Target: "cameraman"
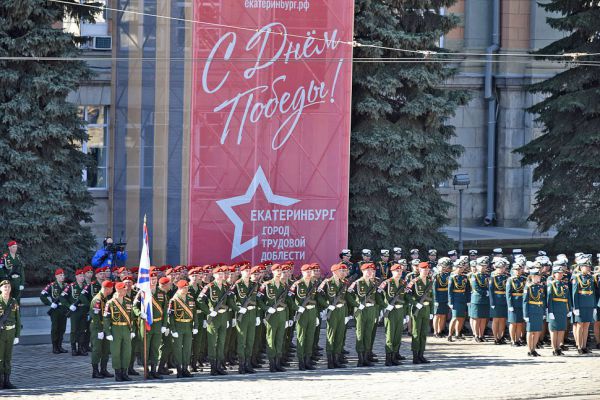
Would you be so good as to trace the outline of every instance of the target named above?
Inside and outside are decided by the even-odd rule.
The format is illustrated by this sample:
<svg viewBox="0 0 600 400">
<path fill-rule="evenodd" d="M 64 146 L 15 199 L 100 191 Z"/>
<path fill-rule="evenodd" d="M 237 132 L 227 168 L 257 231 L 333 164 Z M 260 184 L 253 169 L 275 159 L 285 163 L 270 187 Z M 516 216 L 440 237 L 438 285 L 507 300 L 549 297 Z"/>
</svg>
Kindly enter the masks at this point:
<svg viewBox="0 0 600 400">
<path fill-rule="evenodd" d="M 116 262 L 125 262 L 127 259 L 127 253 L 122 245 L 115 245 L 111 237 L 106 237 L 103 242 L 103 248 L 97 250 L 92 260 L 92 265 L 94 268 L 107 267 L 111 268 L 115 266 Z"/>
</svg>

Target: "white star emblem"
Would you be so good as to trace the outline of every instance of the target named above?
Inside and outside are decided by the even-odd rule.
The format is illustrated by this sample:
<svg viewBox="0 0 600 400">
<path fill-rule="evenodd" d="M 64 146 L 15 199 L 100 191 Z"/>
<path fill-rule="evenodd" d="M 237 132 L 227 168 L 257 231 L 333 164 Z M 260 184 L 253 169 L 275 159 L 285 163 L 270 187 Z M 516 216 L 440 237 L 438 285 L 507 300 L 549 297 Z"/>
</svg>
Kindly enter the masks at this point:
<svg viewBox="0 0 600 400">
<path fill-rule="evenodd" d="M 261 187 L 266 198 L 269 203 L 285 206 L 290 206 L 301 201 L 299 200 L 274 194 L 269 184 L 261 166 L 259 166 L 245 194 L 227 199 L 223 199 L 216 202 L 217 204 L 227 216 L 234 225 L 234 233 L 231 256 L 232 259 L 242 254 L 258 245 L 258 236 L 255 236 L 242 244 L 243 220 L 234 212 L 233 207 L 250 203 L 255 194 L 258 187 Z"/>
</svg>

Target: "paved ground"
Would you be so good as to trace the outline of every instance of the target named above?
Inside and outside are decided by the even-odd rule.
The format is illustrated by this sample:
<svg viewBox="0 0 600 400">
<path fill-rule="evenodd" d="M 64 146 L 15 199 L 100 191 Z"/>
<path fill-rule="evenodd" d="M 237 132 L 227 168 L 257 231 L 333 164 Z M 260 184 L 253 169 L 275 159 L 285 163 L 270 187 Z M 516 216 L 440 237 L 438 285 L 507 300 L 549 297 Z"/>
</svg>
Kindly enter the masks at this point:
<svg viewBox="0 0 600 400">
<path fill-rule="evenodd" d="M 81 398 L 92 399 L 101 396 L 105 399 L 122 398 L 164 399 L 169 396 L 173 399 L 186 398 L 202 398 L 221 399 L 242 398 L 246 399 L 279 397 L 289 399 L 313 399 L 327 397 L 336 399 L 353 398 L 377 399 L 389 398 L 392 394 L 411 399 L 460 399 L 481 397 L 488 399 L 545 399 L 549 398 L 600 399 L 600 349 L 592 355 L 578 356 L 571 349 L 565 357 L 552 357 L 549 349 L 540 350 L 543 357 L 533 359 L 526 356 L 526 349 L 507 346 L 496 346 L 490 343 L 478 344 L 472 341 L 449 343 L 443 339 L 430 338 L 428 356 L 433 363 L 425 365 L 413 365 L 407 362 L 402 366 L 389 368 L 380 363 L 374 368 L 355 368 L 355 354 L 351 355 L 352 367 L 344 370 L 328 370 L 321 364 L 316 372 L 302 372 L 292 369 L 285 373 L 272 374 L 267 372 L 241 376 L 233 373 L 224 377 L 211 377 L 205 372 L 196 374 L 193 379 L 179 380 L 170 377 L 161 382 L 151 381 L 145 382 L 137 376 L 133 382 L 125 384 L 116 383 L 113 379 L 92 380 L 89 357 L 73 357 L 69 354 L 52 355 L 48 345 L 16 346 L 14 355 L 13 382 L 20 388 L 13 391 L 0 391 L 0 398 Z M 382 340 L 385 334 L 380 330 L 377 335 L 375 350 L 381 358 L 384 354 Z M 405 338 L 401 352 L 409 357 L 409 339 Z M 348 333 L 348 344 L 354 343 L 354 330 Z"/>
</svg>

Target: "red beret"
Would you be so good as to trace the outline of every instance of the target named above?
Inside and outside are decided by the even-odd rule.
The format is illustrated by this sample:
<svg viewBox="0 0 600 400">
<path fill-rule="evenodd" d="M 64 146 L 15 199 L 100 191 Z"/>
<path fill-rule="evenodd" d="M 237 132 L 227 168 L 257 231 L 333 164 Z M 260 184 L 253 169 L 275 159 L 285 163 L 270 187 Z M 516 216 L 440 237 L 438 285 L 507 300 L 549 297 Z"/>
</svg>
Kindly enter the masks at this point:
<svg viewBox="0 0 600 400">
<path fill-rule="evenodd" d="M 173 269 L 170 268 L 166 269 L 165 274 L 166 276 L 167 274 L 167 276 L 172 274 L 174 271 Z"/>
<path fill-rule="evenodd" d="M 131 276 L 127 276 L 123 278 L 122 281 L 124 282 L 129 281 L 133 282 L 133 278 Z"/>
<path fill-rule="evenodd" d="M 159 283 L 163 285 L 168 284 L 170 282 L 170 278 L 168 277 L 162 277 L 159 279 Z"/>
<path fill-rule="evenodd" d="M 150 277 L 153 278 L 151 277 L 156 277 L 158 276 L 157 272 L 153 271 L 150 272 Z"/>
<path fill-rule="evenodd" d="M 76 277 L 78 275 L 84 274 L 84 273 L 83 269 L 77 269 L 75 272 Z"/>
<path fill-rule="evenodd" d="M 259 266 L 255 266 L 251 268 L 250 272 L 251 274 L 260 273 L 262 270 L 263 269 Z"/>
<path fill-rule="evenodd" d="M 302 272 L 307 271 L 313 270 L 312 269 L 312 265 L 310 264 L 304 264 L 303 266 L 302 264 L 301 270 Z"/>
<path fill-rule="evenodd" d="M 179 288 L 183 288 L 188 286 L 188 282 L 185 280 L 179 280 L 177 283 L 177 287 Z"/>
<path fill-rule="evenodd" d="M 430 267 L 429 263 L 427 262 L 422 262 L 418 264 L 418 267 L 421 269 L 429 269 Z"/>
<path fill-rule="evenodd" d="M 243 271 L 247 270 L 251 270 L 252 269 L 251 265 L 247 264 L 242 264 L 240 268 L 240 272 Z"/>
<path fill-rule="evenodd" d="M 64 270 L 60 268 L 58 268 L 57 270 L 56 268 L 54 275 L 55 273 L 55 277 L 57 275 L 64 274 Z"/>
<path fill-rule="evenodd" d="M 113 282 L 109 280 L 106 280 L 102 282 L 102 287 L 107 288 L 112 288 L 114 287 L 114 283 Z"/>
<path fill-rule="evenodd" d="M 120 290 L 126 288 L 126 286 L 124 282 L 118 282 L 115 284 L 115 288 L 118 290 Z"/>
<path fill-rule="evenodd" d="M 374 270 L 376 269 L 375 264 L 371 263 L 365 263 L 360 266 L 361 271 L 367 270 L 369 269 Z"/>
<path fill-rule="evenodd" d="M 133 273 L 137 273 L 139 271 L 139 267 L 137 266 L 133 267 L 129 270 Z"/>
<path fill-rule="evenodd" d="M 282 270 L 282 265 L 280 264 L 272 264 L 271 269 L 273 271 Z"/>
<path fill-rule="evenodd" d="M 347 266 L 345 264 L 341 263 L 337 264 L 332 265 L 331 270 L 333 272 L 340 270 L 347 270 Z"/>
<path fill-rule="evenodd" d="M 403 266 L 400 264 L 396 264 L 392 265 L 392 266 L 390 270 L 392 271 L 399 270 L 403 270 Z"/>
<path fill-rule="evenodd" d="M 312 270 L 319 270 L 321 269 L 319 264 L 317 263 L 312 263 L 311 266 Z"/>
<path fill-rule="evenodd" d="M 14 241 L 9 241 L 7 244 L 8 247 L 10 247 L 14 245 L 17 245 L 17 242 L 13 240 Z"/>
<path fill-rule="evenodd" d="M 115 271 L 119 274 L 120 274 L 127 271 L 126 267 L 121 267 L 119 268 Z"/>
<path fill-rule="evenodd" d="M 237 271 L 238 266 L 237 265 L 233 265 L 228 268 L 229 272 L 233 272 L 232 273 Z"/>
<path fill-rule="evenodd" d="M 90 271 L 94 271 L 93 270 L 91 266 L 86 266 L 82 269 L 84 273 L 86 273 Z"/>
</svg>

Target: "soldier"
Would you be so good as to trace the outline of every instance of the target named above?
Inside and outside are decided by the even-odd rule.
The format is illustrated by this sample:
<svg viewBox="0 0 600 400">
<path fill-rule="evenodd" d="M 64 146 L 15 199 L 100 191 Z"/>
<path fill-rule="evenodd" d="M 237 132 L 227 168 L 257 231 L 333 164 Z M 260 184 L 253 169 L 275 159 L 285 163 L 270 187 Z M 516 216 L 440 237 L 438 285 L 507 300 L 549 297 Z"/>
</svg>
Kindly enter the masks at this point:
<svg viewBox="0 0 600 400">
<path fill-rule="evenodd" d="M 168 369 L 166 365 L 171 357 L 173 352 L 173 339 L 168 328 L 163 331 L 161 329 L 162 339 L 159 350 L 159 367 L 157 371 L 159 375 L 170 375 L 172 372 Z M 159 279 L 159 287 L 158 291 L 165 297 L 165 306 L 167 305 L 168 299 L 172 297 L 174 293 L 171 278 L 164 276 Z M 166 313 L 166 306 L 165 308 L 165 315 Z"/>
<path fill-rule="evenodd" d="M 85 338 L 85 328 L 86 328 L 89 306 L 89 288 L 85 283 L 84 273 L 82 269 L 75 270 L 76 281 L 70 285 L 66 286 L 61 295 L 60 300 L 64 307 L 69 309 L 68 313 L 71 321 L 71 331 L 70 335 L 71 349 L 72 356 L 88 356 L 84 342 Z"/>
<path fill-rule="evenodd" d="M 473 249 L 471 250 L 469 250 L 469 261 L 476 261 L 478 257 L 478 251 Z"/>
<path fill-rule="evenodd" d="M 144 356 L 149 366 L 149 371 L 145 371 L 147 379 L 163 379 L 157 369 L 159 358 L 159 351 L 163 335 L 168 335 L 169 331 L 168 327 L 167 298 L 166 293 L 157 287 L 158 281 L 157 273 L 151 267 L 150 276 L 150 283 L 152 295 L 152 322 L 148 331 L 146 325 L 149 317 L 145 311 L 141 309 L 141 291 L 138 292 L 133 303 L 133 312 L 139 317 L 138 336 L 143 337 L 145 329 L 146 337 L 144 351 Z"/>
<path fill-rule="evenodd" d="M 553 274 L 547 285 L 547 295 L 546 302 L 548 310 L 547 318 L 549 325 L 549 329 L 551 337 L 551 343 L 554 357 L 563 355 L 561 346 L 564 346 L 564 339 L 567 326 L 567 320 L 571 313 L 571 299 L 569 285 L 562 281 L 563 275 L 562 267 L 559 262 L 554 265 L 552 270 Z"/>
<path fill-rule="evenodd" d="M 489 283 L 490 316 L 492 317 L 492 330 L 496 345 L 506 344 L 504 336 L 508 314 L 506 295 L 506 287 L 508 276 L 506 272 L 506 268 L 509 264 L 508 260 L 504 258 L 500 258 L 495 261 L 493 265 L 495 269 L 491 276 Z"/>
<path fill-rule="evenodd" d="M 191 357 L 192 341 L 192 337 L 198 333 L 198 320 L 196 310 L 196 300 L 188 294 L 188 282 L 182 279 L 177 282 L 178 290 L 169 302 L 168 313 L 168 322 L 173 340 L 174 355 L 177 371 L 177 378 L 183 378 L 192 377 L 188 367 Z"/>
<path fill-rule="evenodd" d="M 317 300 L 316 301 L 318 283 L 314 281 L 315 277 L 313 264 L 304 264 L 301 268 L 302 278 L 294 283 L 290 289 L 297 309 L 295 318 L 296 324 L 297 352 L 297 356 L 299 364 L 299 370 L 314 370 L 310 359 L 312 355 L 316 328 L 318 319 Z"/>
<path fill-rule="evenodd" d="M 284 370 L 279 361 L 282 356 L 283 350 L 283 342 L 285 334 L 285 326 L 288 319 L 288 307 L 294 308 L 288 288 L 281 282 L 282 274 L 282 266 L 278 264 L 273 264 L 271 268 L 273 275 L 273 279 L 263 283 L 257 296 L 257 301 L 260 307 L 265 313 L 265 319 L 267 351 L 270 367 L 270 372 L 283 372 Z"/>
<path fill-rule="evenodd" d="M 450 258 L 446 257 L 443 257 L 439 259 L 437 266 L 438 271 L 434 276 L 434 293 L 433 325 L 434 333 L 434 337 L 439 338 L 444 337 L 443 333 L 444 333 L 446 325 L 447 316 L 449 312 L 448 303 L 448 287 L 451 269 L 453 264 Z"/>
<path fill-rule="evenodd" d="M 191 369 L 194 373 L 198 371 L 198 363 L 202 364 L 199 355 L 200 351 L 200 341 L 201 333 L 206 329 L 199 329 L 203 325 L 204 317 L 202 319 L 203 313 L 196 304 L 196 312 L 198 319 L 198 323 L 199 333 L 192 336 L 192 350 L 190 364 Z M 193 266 L 188 266 L 188 276 L 189 280 L 188 293 L 197 302 L 198 297 L 202 289 L 202 271 L 201 267 Z"/>
<path fill-rule="evenodd" d="M 257 302 L 256 298 L 260 283 L 258 282 L 260 274 L 260 266 L 252 267 L 246 263 L 240 267 L 241 277 L 232 287 L 232 292 L 234 297 L 235 309 L 237 313 L 236 317 L 237 345 L 237 353 L 239 362 L 238 373 L 243 374 L 249 373 L 252 374 L 256 372 L 252 367 L 250 361 L 252 354 L 256 329 L 257 307 Z"/>
<path fill-rule="evenodd" d="M 136 335 L 132 330 L 132 304 L 126 295 L 126 284 L 118 281 L 115 285 L 116 292 L 110 300 L 106 304 L 103 318 L 103 322 L 105 338 L 110 342 L 110 349 L 112 356 L 112 364 L 115 371 L 115 381 L 130 381 L 131 379 L 128 375 L 128 367 L 131 356 L 131 339 Z"/>
<path fill-rule="evenodd" d="M 225 355 L 225 361 L 231 366 L 237 365 L 238 361 L 236 355 L 236 351 L 237 347 L 236 343 L 237 337 L 237 332 L 236 328 L 237 322 L 235 318 L 235 314 L 233 309 L 228 310 L 228 320 L 226 334 L 224 353 Z M 226 282 L 229 291 L 238 279 L 239 277 L 239 268 L 241 264 L 237 263 L 228 267 Z"/>
<path fill-rule="evenodd" d="M 372 337 L 378 316 L 375 305 L 376 303 L 376 291 L 378 286 L 375 280 L 375 264 L 365 262 L 361 266 L 363 277 L 353 282 L 348 289 L 347 300 L 354 308 L 354 317 L 356 321 L 356 350 L 358 354 L 358 367 L 364 367 L 373 366 L 373 362 L 377 362 L 372 353 Z"/>
<path fill-rule="evenodd" d="M 90 303 L 90 314 L 91 318 L 90 327 L 92 346 L 91 362 L 93 371 L 92 378 L 97 378 L 114 377 L 114 375 L 108 372 L 107 367 L 110 354 L 110 343 L 106 338 L 104 333 L 103 314 L 106 304 L 113 292 L 114 285 L 112 281 L 104 280 L 100 292 L 96 294 Z"/>
<path fill-rule="evenodd" d="M 430 249 L 428 252 L 428 260 L 430 267 L 430 269 L 433 273 L 437 268 L 437 250 L 435 249 Z"/>
<path fill-rule="evenodd" d="M 345 339 L 345 320 L 348 312 L 346 304 L 346 298 L 347 286 L 344 280 L 349 268 L 344 263 L 334 264 L 331 268 L 332 277 L 323 280 L 318 288 L 317 295 L 317 299 L 321 306 L 327 310 L 326 315 L 327 326 L 326 327 L 326 351 L 328 363 L 328 369 L 339 368 L 345 368 L 343 360 L 343 350 Z"/>
<path fill-rule="evenodd" d="M 11 297 L 12 286 L 11 281 L 5 279 L 0 284 L 0 378 L 0 388 L 9 389 L 17 388 L 10 382 L 10 378 L 12 366 L 12 356 L 13 346 L 19 343 L 19 339 L 21 331 L 21 325 L 19 304 L 15 298 Z"/>
<path fill-rule="evenodd" d="M 91 301 L 101 290 L 101 285 L 98 281 L 93 279 L 94 273 L 92 266 L 86 266 L 83 268 L 85 280 L 84 283 L 88 288 L 87 299 L 88 297 L 88 305 Z M 90 328 L 91 319 L 89 316 L 84 323 L 84 330 L 82 344 L 86 352 L 91 352 L 90 341 L 91 337 L 91 333 Z"/>
<path fill-rule="evenodd" d="M 134 363 L 137 357 L 139 361 L 138 364 L 143 365 L 143 361 L 141 360 L 142 342 L 143 336 L 137 334 L 131 338 L 131 354 L 128 367 L 128 375 L 136 376 L 141 375 L 134 369 Z M 134 287 L 133 274 L 131 271 L 127 271 L 127 275 L 123 277 L 123 281 L 126 285 L 126 296 L 132 304 L 137 294 L 138 290 Z M 138 333 L 139 320 L 139 316 L 134 313 L 132 315 L 132 332 Z"/>
<path fill-rule="evenodd" d="M 24 290 L 25 280 L 24 264 L 22 259 L 18 253 L 17 255 L 18 243 L 14 240 L 7 243 L 9 251 L 0 258 L 0 280 L 8 280 L 11 285 L 11 292 L 13 297 L 20 305 L 21 292 Z"/>
<path fill-rule="evenodd" d="M 386 366 L 393 366 L 402 365 L 399 356 L 399 350 L 401 342 L 402 332 L 404 317 L 404 305 L 406 302 L 406 296 L 405 292 L 406 286 L 405 282 L 401 279 L 402 267 L 400 264 L 394 264 L 391 268 L 392 277 L 382 282 L 378 289 L 378 295 L 377 299 L 384 311 L 384 323 L 386 334 L 386 343 L 385 347 L 386 351 Z"/>
<path fill-rule="evenodd" d="M 484 342 L 484 335 L 485 329 L 489 315 L 490 302 L 489 301 L 489 279 L 485 271 L 488 264 L 488 257 L 480 257 L 477 261 L 477 272 L 471 275 L 470 279 L 471 297 L 471 307 L 469 315 L 474 322 L 474 337 L 476 342 Z"/>
<path fill-rule="evenodd" d="M 377 264 L 376 277 L 380 280 L 384 280 L 388 279 L 391 275 L 390 269 L 392 264 L 389 262 L 390 254 L 389 250 L 383 249 L 381 252 L 381 260 Z"/>
<path fill-rule="evenodd" d="M 229 308 L 233 306 L 232 296 L 226 283 L 226 275 L 228 271 L 228 266 L 217 267 L 213 271 L 214 281 L 204 287 L 200 294 L 198 306 L 207 316 L 208 350 L 208 355 L 211 365 L 211 375 L 228 375 L 224 368 L 224 352 L 225 338 L 227 327 L 229 320 Z"/>
<path fill-rule="evenodd" d="M 348 273 L 349 278 L 353 280 L 358 278 L 360 276 L 360 272 L 358 266 L 351 262 L 350 260 L 352 256 L 350 249 L 343 249 L 340 253 L 340 262 L 346 266 Z"/>
<path fill-rule="evenodd" d="M 457 260 L 459 256 L 457 251 L 455 250 L 451 250 L 447 252 L 447 257 L 450 258 L 452 264 L 451 265 Z"/>
<path fill-rule="evenodd" d="M 578 354 L 586 354 L 592 352 L 587 347 L 587 342 L 589 327 L 590 323 L 594 322 L 596 308 L 597 303 L 595 297 L 594 277 L 591 274 L 591 260 L 584 255 L 576 260 L 580 273 L 573 277 L 572 282 L 573 309 L 574 321 L 574 334 L 578 350 Z"/>
<path fill-rule="evenodd" d="M 513 276 L 507 279 L 506 288 L 506 298 L 508 310 L 509 333 L 511 338 L 511 346 L 518 347 L 525 345 L 521 341 L 524 331 L 523 306 L 523 296 L 526 279 L 523 273 L 523 266 L 519 263 L 514 263 L 512 267 Z"/>
<path fill-rule="evenodd" d="M 411 249 L 410 252 L 410 260 L 411 262 L 420 258 L 419 251 L 418 249 Z"/>
<path fill-rule="evenodd" d="M 539 269 L 530 269 L 528 280 L 524 290 L 523 303 L 523 311 L 524 319 L 527 324 L 527 342 L 529 350 L 528 356 L 534 357 L 541 356 L 536 352 L 536 347 L 539 341 L 543 326 L 543 322 L 545 315 L 546 303 L 545 289 L 541 282 L 541 278 Z"/>
<path fill-rule="evenodd" d="M 450 323 L 448 339 L 449 343 L 453 341 L 453 333 L 458 340 L 465 340 L 462 331 L 467 315 L 467 304 L 470 300 L 470 296 L 468 287 L 469 281 L 465 273 L 465 271 L 470 262 L 465 258 L 461 258 L 454 263 L 454 268 L 453 272 L 450 276 L 448 284 L 448 306 L 452 311 L 452 319 Z"/>
<path fill-rule="evenodd" d="M 419 275 L 412 279 L 407 285 L 408 299 L 411 304 L 412 336 L 412 340 L 413 364 L 427 363 L 431 362 L 424 357 L 427 336 L 429 329 L 429 324 L 431 309 L 431 302 L 433 298 L 433 281 L 430 275 L 429 262 L 422 262 L 418 264 L 419 271 Z"/>
<path fill-rule="evenodd" d="M 399 263 L 400 260 L 403 259 L 403 253 L 402 248 L 398 247 L 394 247 L 393 250 L 393 254 L 394 258 L 393 259 L 392 264 L 396 264 Z"/>
<path fill-rule="evenodd" d="M 600 264 L 595 268 L 594 280 L 595 284 L 596 302 L 596 316 L 593 331 L 594 331 L 594 335 L 596 342 L 596 349 L 600 349 Z M 597 256 L 599 263 L 600 263 L 600 252 Z"/>
<path fill-rule="evenodd" d="M 59 268 L 55 270 L 55 281 L 50 283 L 41 291 L 40 300 L 46 305 L 50 307 L 48 311 L 51 321 L 51 338 L 54 354 L 67 353 L 68 351 L 63 348 L 62 344 L 67 322 L 66 312 L 67 308 L 63 306 L 60 297 L 66 286 L 64 282 L 65 277 L 63 269 Z"/>
</svg>

